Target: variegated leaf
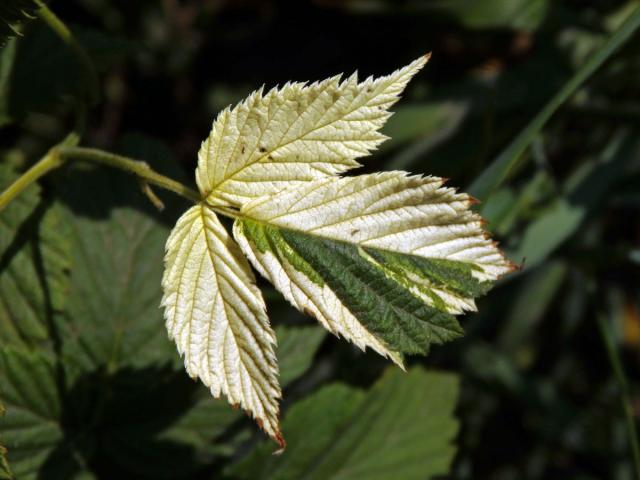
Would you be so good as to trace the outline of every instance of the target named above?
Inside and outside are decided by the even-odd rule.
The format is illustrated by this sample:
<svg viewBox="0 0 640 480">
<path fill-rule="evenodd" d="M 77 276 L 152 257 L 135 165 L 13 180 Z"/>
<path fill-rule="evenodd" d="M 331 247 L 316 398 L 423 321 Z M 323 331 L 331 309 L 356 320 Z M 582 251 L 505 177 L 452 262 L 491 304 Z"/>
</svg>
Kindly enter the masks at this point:
<svg viewBox="0 0 640 480">
<path fill-rule="evenodd" d="M 326 178 L 288 189 L 274 196 L 264 196 L 246 204 L 234 226 L 234 236 L 255 267 L 275 285 L 294 306 L 316 317 L 327 329 L 350 340 L 360 347 L 370 347 L 400 364 L 403 353 L 427 353 L 431 344 L 444 342 L 461 335 L 462 331 L 454 315 L 475 309 L 474 298 L 485 293 L 496 279 L 513 268 L 483 231 L 483 220 L 469 209 L 473 199 L 443 186 L 443 181 L 435 177 L 408 176 L 405 172 L 389 172 L 348 178 Z"/>
</svg>

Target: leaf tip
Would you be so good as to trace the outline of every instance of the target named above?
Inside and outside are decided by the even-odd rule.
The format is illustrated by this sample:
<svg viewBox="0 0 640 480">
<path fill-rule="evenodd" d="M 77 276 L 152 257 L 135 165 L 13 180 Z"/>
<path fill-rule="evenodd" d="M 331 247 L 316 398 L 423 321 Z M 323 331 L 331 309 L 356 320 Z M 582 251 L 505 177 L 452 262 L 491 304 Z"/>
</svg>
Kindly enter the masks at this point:
<svg viewBox="0 0 640 480">
<path fill-rule="evenodd" d="M 476 198 L 471 195 L 467 194 L 468 200 L 469 202 L 469 206 L 473 206 L 478 205 L 482 203 L 481 200 L 480 200 Z"/>
<path fill-rule="evenodd" d="M 278 431 L 273 439 L 278 443 L 279 447 L 276 451 L 272 452 L 274 453 L 272 454 L 277 456 L 282 454 L 285 450 L 287 445 L 285 440 L 282 435 L 281 432 Z"/>
</svg>

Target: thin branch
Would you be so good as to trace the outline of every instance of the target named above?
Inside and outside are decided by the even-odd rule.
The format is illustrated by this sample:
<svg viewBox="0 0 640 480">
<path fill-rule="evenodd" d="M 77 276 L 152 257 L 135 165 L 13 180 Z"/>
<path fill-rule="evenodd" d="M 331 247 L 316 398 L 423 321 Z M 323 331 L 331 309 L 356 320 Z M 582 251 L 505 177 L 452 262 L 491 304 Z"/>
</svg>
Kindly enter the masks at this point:
<svg viewBox="0 0 640 480">
<path fill-rule="evenodd" d="M 160 174 L 153 170 L 146 162 L 111 153 L 96 149 L 77 147 L 60 147 L 54 149 L 63 160 L 79 160 L 102 164 L 130 172 L 142 179 L 146 182 L 174 192 L 196 203 L 202 200 L 201 195 L 196 191 L 175 180 Z"/>
<path fill-rule="evenodd" d="M 640 479 L 640 447 L 633 411 L 631 396 L 628 382 L 613 338 L 610 331 L 606 318 L 604 314 L 597 314 L 597 320 L 600 331 L 611 366 L 619 386 L 622 406 L 624 411 L 631 452 L 633 457 L 636 473 L 636 478 Z"/>
</svg>

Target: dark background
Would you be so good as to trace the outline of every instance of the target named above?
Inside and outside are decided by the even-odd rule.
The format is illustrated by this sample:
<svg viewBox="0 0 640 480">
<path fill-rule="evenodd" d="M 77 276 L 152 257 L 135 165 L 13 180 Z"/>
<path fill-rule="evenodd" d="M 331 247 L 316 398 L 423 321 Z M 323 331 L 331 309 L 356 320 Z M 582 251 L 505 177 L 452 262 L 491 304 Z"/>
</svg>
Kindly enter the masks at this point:
<svg viewBox="0 0 640 480">
<path fill-rule="evenodd" d="M 163 141 L 188 178 L 192 178 L 198 149 L 218 111 L 264 84 L 268 88 L 293 80 L 319 80 L 337 73 L 358 70 L 361 77 L 386 74 L 431 51 L 433 59 L 412 82 L 385 131 L 393 138 L 366 162 L 365 170 L 403 169 L 450 178 L 450 184 L 465 189 L 586 60 L 623 19 L 635 2 L 620 1 L 547 1 L 541 0 L 441 1 L 325 0 L 289 2 L 259 1 L 131 1 L 71 0 L 52 2 L 52 7 L 84 41 L 101 71 L 102 100 L 91 110 L 84 144 L 115 151 L 123 134 L 137 132 Z M 640 119 L 640 41 L 636 35 L 553 117 L 526 155 L 527 161 L 510 181 L 480 207 L 511 259 L 524 266 L 478 303 L 480 312 L 461 319 L 467 333 L 463 339 L 435 349 L 428 358 L 410 361 L 461 374 L 462 395 L 457 411 L 462 423 L 452 478 L 467 479 L 632 478 L 632 464 L 619 394 L 597 322 L 598 314 L 612 333 L 630 383 L 635 414 L 640 409 L 638 396 L 640 329 L 638 277 L 640 258 L 640 150 L 637 142 Z M 30 159 L 62 136 L 73 122 L 73 103 L 84 89 L 76 64 L 44 26 L 30 25 L 20 48 L 26 52 L 17 68 L 15 87 L 7 113 L 19 121 L 0 130 L 2 148 L 20 147 Z M 296 396 L 334 379 L 366 387 L 376 379 L 387 363 L 373 354 L 359 355 L 347 343 L 326 339 Z M 300 321 L 297 315 L 272 293 L 270 312 L 286 322 Z M 606 153 L 618 137 L 623 145 L 610 161 Z M 38 70 L 48 62 L 56 67 L 43 76 Z"/>
</svg>

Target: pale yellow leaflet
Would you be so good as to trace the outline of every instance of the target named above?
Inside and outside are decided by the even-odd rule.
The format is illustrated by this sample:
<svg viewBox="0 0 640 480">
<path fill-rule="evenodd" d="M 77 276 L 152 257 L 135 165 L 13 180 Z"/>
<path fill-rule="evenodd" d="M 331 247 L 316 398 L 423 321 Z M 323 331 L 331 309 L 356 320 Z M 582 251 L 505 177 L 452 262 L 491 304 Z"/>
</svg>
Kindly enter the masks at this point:
<svg viewBox="0 0 640 480">
<path fill-rule="evenodd" d="M 197 185 L 209 204 L 240 206 L 253 198 L 276 193 L 286 187 L 346 171 L 359 165 L 356 159 L 367 155 L 387 138 L 379 131 L 391 114 L 388 110 L 398 99 L 408 82 L 428 61 L 427 55 L 387 76 L 358 82 L 356 73 L 341 82 L 341 75 L 308 85 L 301 83 L 287 83 L 284 87 L 272 89 L 264 95 L 261 88 L 232 109 L 226 108 L 214 121 L 211 133 L 201 146 L 196 173 Z"/>
<path fill-rule="evenodd" d="M 240 250 L 212 211 L 204 205 L 195 205 L 181 216 L 167 241 L 164 276 L 162 282 L 164 293 L 162 304 L 165 308 L 166 325 L 170 338 L 174 339 L 180 353 L 184 358 L 186 370 L 192 378 L 200 378 L 216 398 L 224 393 L 232 404 L 239 405 L 253 416 L 267 433 L 283 446 L 284 442 L 279 431 L 278 418 L 281 393 L 277 378 L 278 369 L 274 348 L 276 341 L 266 314 L 266 308 L 260 291 L 255 285 L 255 277 Z"/>
</svg>

